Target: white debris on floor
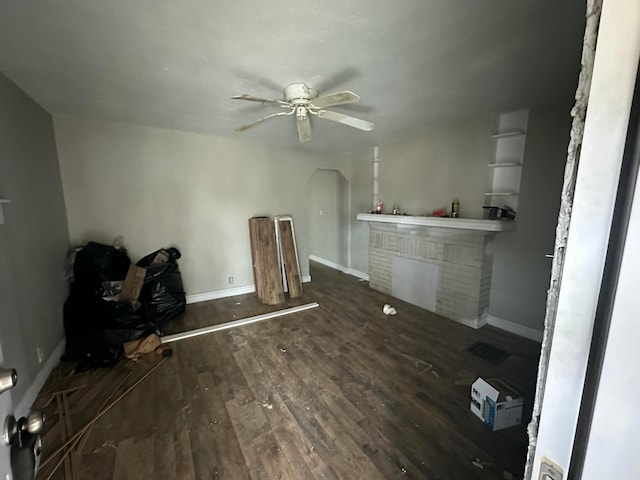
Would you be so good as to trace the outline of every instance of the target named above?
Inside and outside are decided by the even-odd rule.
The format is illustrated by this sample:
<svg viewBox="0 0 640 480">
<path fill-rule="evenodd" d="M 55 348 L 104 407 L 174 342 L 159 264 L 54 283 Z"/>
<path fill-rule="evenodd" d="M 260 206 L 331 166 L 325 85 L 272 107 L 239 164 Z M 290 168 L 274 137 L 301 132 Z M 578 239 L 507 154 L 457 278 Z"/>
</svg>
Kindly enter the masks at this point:
<svg viewBox="0 0 640 480">
<path fill-rule="evenodd" d="M 384 314 L 389 315 L 394 315 L 397 313 L 396 309 L 389 304 L 385 304 L 382 309 Z"/>
</svg>

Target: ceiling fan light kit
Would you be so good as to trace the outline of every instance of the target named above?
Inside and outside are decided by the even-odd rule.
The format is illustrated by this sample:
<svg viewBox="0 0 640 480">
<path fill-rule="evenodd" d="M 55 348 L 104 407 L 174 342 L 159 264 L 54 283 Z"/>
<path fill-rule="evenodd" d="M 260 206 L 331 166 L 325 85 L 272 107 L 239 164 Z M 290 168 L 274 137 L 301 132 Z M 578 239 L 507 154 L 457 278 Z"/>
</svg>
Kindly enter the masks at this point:
<svg viewBox="0 0 640 480">
<path fill-rule="evenodd" d="M 244 94 L 232 97 L 232 99 L 279 105 L 280 107 L 290 109 L 286 112 L 280 112 L 266 116 L 248 124 L 238 127 L 235 131 L 244 131 L 272 118 L 279 116 L 287 116 L 295 114 L 298 137 L 301 143 L 311 140 L 310 115 L 314 115 L 320 118 L 332 121 L 365 131 L 373 131 L 374 123 L 341 113 L 325 110 L 323 108 L 359 102 L 361 97 L 350 91 L 345 91 L 319 96 L 318 91 L 301 82 L 288 85 L 284 89 L 284 100 L 266 99 Z"/>
</svg>

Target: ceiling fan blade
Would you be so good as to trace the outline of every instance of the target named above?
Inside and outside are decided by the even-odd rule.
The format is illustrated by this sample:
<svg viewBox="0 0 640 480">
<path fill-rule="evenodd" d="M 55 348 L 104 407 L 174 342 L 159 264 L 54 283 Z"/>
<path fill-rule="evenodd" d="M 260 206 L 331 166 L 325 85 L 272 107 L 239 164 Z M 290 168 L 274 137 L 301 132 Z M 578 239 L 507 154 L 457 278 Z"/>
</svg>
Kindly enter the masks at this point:
<svg viewBox="0 0 640 480">
<path fill-rule="evenodd" d="M 290 105 L 286 102 L 281 100 L 267 99 L 256 97 L 247 94 L 244 94 L 231 97 L 233 99 L 249 101 L 261 103 L 274 103 L 282 105 Z"/>
<path fill-rule="evenodd" d="M 370 131 L 374 129 L 374 124 L 371 122 L 337 112 L 323 110 L 317 111 L 317 116 L 321 118 L 333 121 L 356 128 L 362 130 L 366 131 Z"/>
<path fill-rule="evenodd" d="M 311 139 L 311 135 L 310 122 L 309 117 L 303 108 L 298 110 L 296 117 L 297 130 L 300 143 L 306 142 Z"/>
<path fill-rule="evenodd" d="M 293 109 L 291 112 L 280 112 L 269 115 L 248 124 L 242 125 L 241 126 L 236 128 L 235 131 L 244 131 L 257 125 L 267 120 L 278 116 L 283 116 L 290 115 L 293 113 Z"/>
<path fill-rule="evenodd" d="M 325 95 L 311 100 L 312 105 L 318 108 L 322 108 L 352 103 L 356 103 L 360 101 L 360 97 L 356 94 L 352 92 L 348 91 L 343 91 L 331 94 Z"/>
</svg>

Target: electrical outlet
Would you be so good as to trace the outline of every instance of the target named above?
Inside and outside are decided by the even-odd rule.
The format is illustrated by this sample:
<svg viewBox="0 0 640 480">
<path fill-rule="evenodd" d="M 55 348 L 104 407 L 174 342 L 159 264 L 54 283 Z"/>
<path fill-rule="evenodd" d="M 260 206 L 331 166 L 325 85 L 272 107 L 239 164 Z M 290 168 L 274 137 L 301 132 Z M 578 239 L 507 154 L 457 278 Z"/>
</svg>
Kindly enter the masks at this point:
<svg viewBox="0 0 640 480">
<path fill-rule="evenodd" d="M 538 479 L 541 480 L 562 480 L 563 476 L 563 470 L 556 463 L 545 457 L 541 461 L 540 473 Z"/>
<path fill-rule="evenodd" d="M 36 353 L 39 365 L 40 364 L 44 361 L 44 353 L 41 347 L 36 347 Z"/>
<path fill-rule="evenodd" d="M 234 278 L 233 276 L 229 276 L 228 278 L 228 282 L 229 284 L 233 284 Z"/>
</svg>

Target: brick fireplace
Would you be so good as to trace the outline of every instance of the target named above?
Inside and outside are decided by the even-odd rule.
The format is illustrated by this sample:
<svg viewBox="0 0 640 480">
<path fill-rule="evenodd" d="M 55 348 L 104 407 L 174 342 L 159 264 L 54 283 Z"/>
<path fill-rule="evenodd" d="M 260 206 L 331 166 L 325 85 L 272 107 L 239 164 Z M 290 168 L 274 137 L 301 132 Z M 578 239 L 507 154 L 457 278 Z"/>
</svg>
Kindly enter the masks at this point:
<svg viewBox="0 0 640 480">
<path fill-rule="evenodd" d="M 490 295 L 495 233 L 514 228 L 516 223 L 503 221 L 359 214 L 357 218 L 368 222 L 370 227 L 369 256 L 369 277 L 370 287 L 431 311 L 455 321 L 477 328 L 487 323 Z"/>
</svg>

